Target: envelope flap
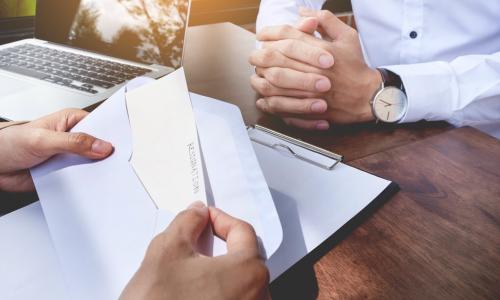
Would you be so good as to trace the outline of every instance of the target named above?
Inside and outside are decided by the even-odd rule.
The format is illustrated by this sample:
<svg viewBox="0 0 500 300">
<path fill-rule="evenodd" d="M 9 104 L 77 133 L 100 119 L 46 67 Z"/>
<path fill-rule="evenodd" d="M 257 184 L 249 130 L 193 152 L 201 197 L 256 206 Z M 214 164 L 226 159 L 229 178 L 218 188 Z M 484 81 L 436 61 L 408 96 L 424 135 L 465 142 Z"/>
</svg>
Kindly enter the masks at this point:
<svg viewBox="0 0 500 300">
<path fill-rule="evenodd" d="M 282 241 L 282 229 L 278 214 L 265 179 L 253 150 L 240 110 L 234 105 L 195 94 L 191 95 L 200 135 L 200 139 L 211 189 L 214 199 L 215 206 L 238 218 L 242 219 L 253 225 L 265 251 L 265 255 L 269 257 L 277 250 Z M 214 254 L 224 253 L 225 249 L 222 245 L 215 243 Z"/>
<path fill-rule="evenodd" d="M 195 120 L 183 69 L 182 68 L 154 82 L 136 89 L 126 94 L 128 113 L 133 138 L 132 145 L 133 151 L 130 162 L 139 178 L 158 208 L 174 213 L 184 210 L 188 205 L 197 200 L 206 202 L 205 187 L 201 157 Z"/>
</svg>

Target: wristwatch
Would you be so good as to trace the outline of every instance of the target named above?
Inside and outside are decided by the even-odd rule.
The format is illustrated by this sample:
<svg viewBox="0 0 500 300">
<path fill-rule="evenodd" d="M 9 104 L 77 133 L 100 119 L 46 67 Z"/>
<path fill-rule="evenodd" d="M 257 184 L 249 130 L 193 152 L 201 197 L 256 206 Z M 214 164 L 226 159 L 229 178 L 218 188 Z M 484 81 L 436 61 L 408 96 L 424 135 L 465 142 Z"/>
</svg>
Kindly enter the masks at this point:
<svg viewBox="0 0 500 300">
<path fill-rule="evenodd" d="M 381 68 L 376 69 L 379 71 L 382 77 L 382 84 L 380 88 L 376 93 L 370 102 L 373 114 L 377 122 L 392 123 L 396 123 L 402 120 L 408 109 L 408 100 L 404 86 L 400 76 L 389 70 Z"/>
</svg>

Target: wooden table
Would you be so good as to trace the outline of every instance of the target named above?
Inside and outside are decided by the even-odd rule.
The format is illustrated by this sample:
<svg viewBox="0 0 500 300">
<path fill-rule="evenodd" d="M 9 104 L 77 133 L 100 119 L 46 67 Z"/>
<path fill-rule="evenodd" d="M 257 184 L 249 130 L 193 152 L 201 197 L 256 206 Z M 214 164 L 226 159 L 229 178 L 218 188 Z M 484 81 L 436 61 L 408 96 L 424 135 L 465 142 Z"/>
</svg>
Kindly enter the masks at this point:
<svg viewBox="0 0 500 300">
<path fill-rule="evenodd" d="M 254 35 L 232 24 L 226 23 L 192 28 L 188 36 L 188 48 L 185 64 L 190 89 L 195 92 L 230 102 L 239 106 L 248 125 L 258 123 L 318 145 L 343 155 L 348 164 L 399 183 L 401 190 L 395 196 L 361 215 L 323 245 L 272 284 L 274 299 L 360 299 L 371 298 L 394 299 L 500 299 L 500 141 L 471 128 L 454 128 L 446 123 L 422 123 L 397 126 L 362 125 L 336 128 L 326 133 L 311 133 L 288 128 L 275 118 L 260 113 L 255 106 L 256 95 L 249 86 L 249 78 L 253 71 L 246 61 L 255 44 Z"/>
<path fill-rule="evenodd" d="M 229 23 L 195 27 L 189 30 L 185 66 L 190 89 L 195 92 L 236 104 L 241 108 L 246 124 L 259 123 L 344 155 L 348 164 L 397 182 L 402 190 L 390 199 L 371 207 L 272 284 L 272 292 L 275 299 L 360 299 L 371 298 L 394 299 L 500 299 L 500 142 L 472 128 L 455 129 L 446 123 L 422 123 L 398 126 L 382 126 L 368 125 L 337 127 L 326 133 L 312 133 L 287 128 L 278 119 L 259 113 L 254 104 L 257 96 L 249 87 L 249 78 L 253 71 L 246 61 L 255 44 L 253 34 Z M 14 209 L 16 204 L 2 202 L 0 208 Z"/>
</svg>

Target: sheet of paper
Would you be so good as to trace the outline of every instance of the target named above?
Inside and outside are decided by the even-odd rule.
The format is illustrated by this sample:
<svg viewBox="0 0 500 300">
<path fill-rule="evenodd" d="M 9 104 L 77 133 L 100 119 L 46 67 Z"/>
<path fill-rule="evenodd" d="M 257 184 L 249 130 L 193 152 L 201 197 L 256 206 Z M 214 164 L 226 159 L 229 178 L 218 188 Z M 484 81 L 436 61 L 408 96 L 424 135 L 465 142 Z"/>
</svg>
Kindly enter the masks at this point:
<svg viewBox="0 0 500 300">
<path fill-rule="evenodd" d="M 38 299 L 43 300 L 67 299 L 64 280 L 56 253 L 52 243 L 40 204 L 37 202 L 0 218 L 0 298 L 12 300 Z"/>
<path fill-rule="evenodd" d="M 381 193 L 389 186 L 390 182 L 341 163 L 333 170 L 329 171 L 298 159 L 285 152 L 274 150 L 257 143 L 252 144 L 269 186 L 282 223 L 283 233 L 283 241 L 279 248 L 266 263 L 270 270 L 271 280 L 275 279 L 323 242 L 374 200 Z M 253 137 L 272 144 L 277 143 L 285 144 L 301 155 L 307 155 L 308 152 L 293 145 L 260 132 L 254 131 Z M 310 154 L 311 159 L 317 159 L 316 154 Z"/>
<path fill-rule="evenodd" d="M 174 213 L 180 212 L 196 200 L 206 202 L 205 185 L 196 125 L 183 69 L 182 68 L 166 76 L 132 91 L 126 94 L 128 113 L 132 131 L 133 149 L 131 163 L 138 176 L 158 208 Z"/>
</svg>

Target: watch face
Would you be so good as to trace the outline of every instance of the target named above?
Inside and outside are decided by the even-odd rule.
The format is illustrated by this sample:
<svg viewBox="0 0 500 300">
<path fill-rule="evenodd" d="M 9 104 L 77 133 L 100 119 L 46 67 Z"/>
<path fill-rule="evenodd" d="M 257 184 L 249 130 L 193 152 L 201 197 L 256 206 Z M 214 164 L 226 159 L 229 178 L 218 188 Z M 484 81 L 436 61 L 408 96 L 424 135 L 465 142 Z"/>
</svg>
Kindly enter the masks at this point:
<svg viewBox="0 0 500 300">
<path fill-rule="evenodd" d="M 390 123 L 394 123 L 400 121 L 404 116 L 406 112 L 407 108 L 407 98 L 404 92 L 399 89 L 395 87 L 386 87 L 376 95 L 373 104 L 373 108 L 375 116 L 381 121 Z"/>
</svg>

